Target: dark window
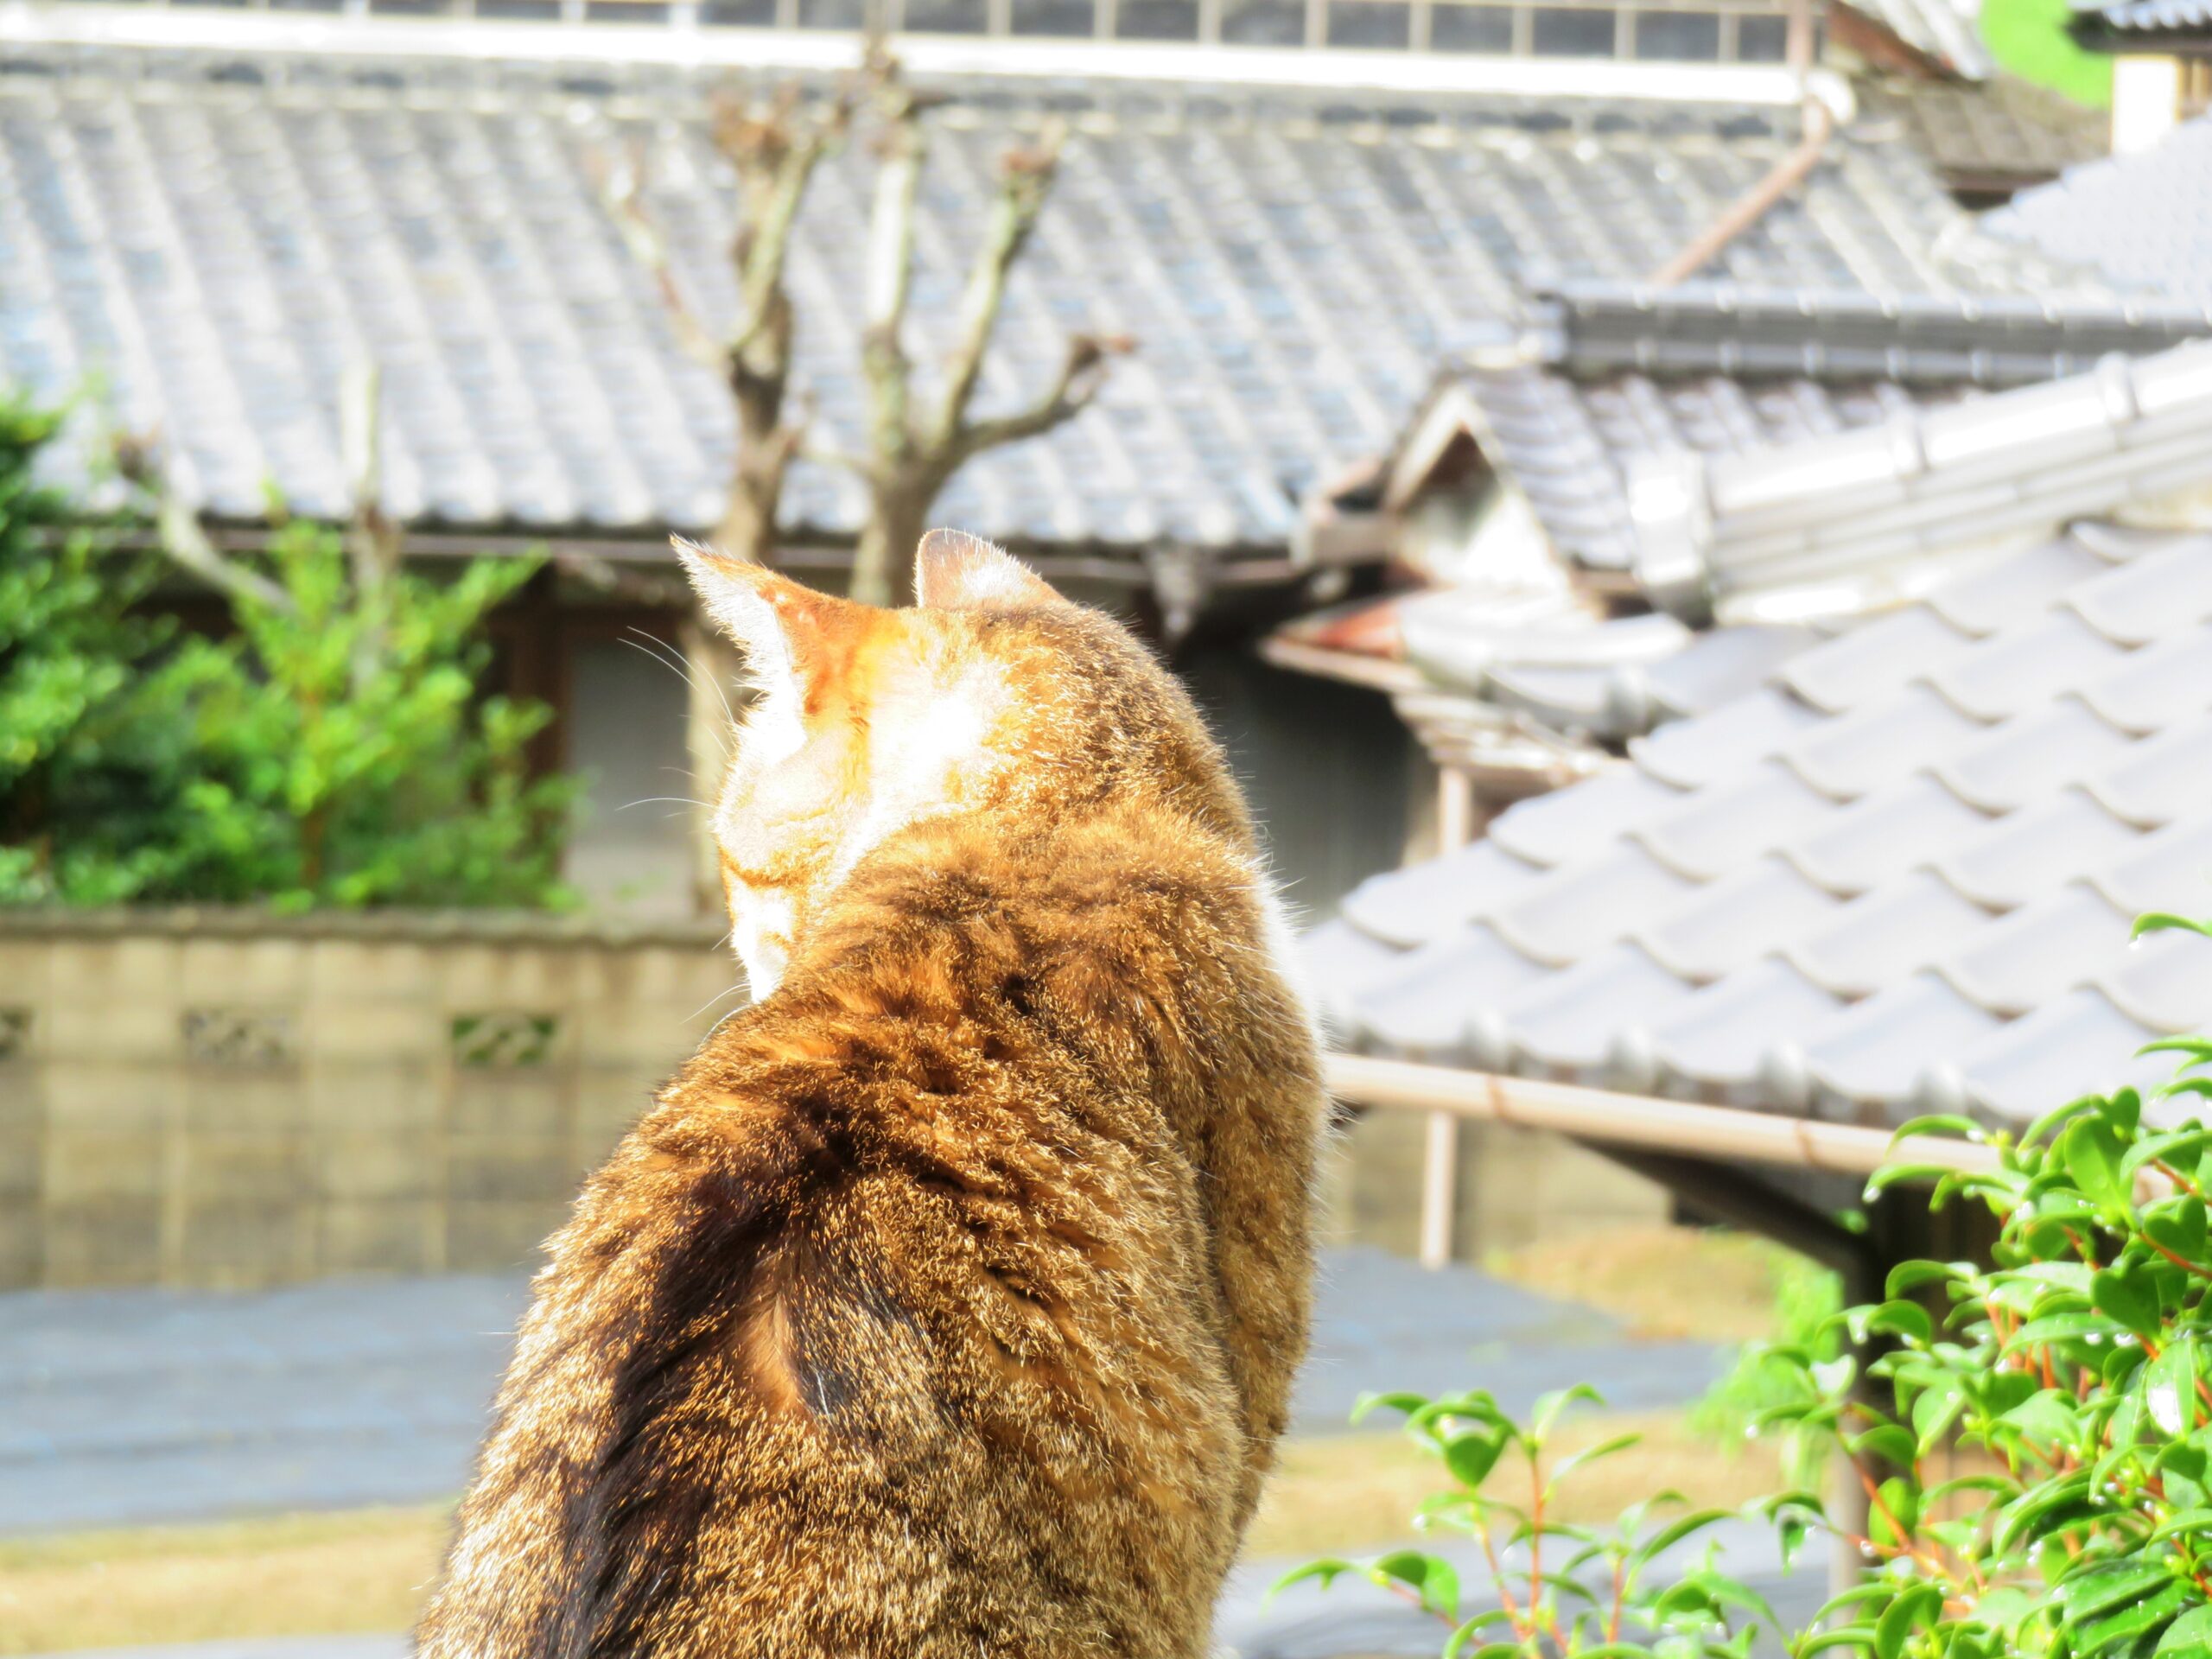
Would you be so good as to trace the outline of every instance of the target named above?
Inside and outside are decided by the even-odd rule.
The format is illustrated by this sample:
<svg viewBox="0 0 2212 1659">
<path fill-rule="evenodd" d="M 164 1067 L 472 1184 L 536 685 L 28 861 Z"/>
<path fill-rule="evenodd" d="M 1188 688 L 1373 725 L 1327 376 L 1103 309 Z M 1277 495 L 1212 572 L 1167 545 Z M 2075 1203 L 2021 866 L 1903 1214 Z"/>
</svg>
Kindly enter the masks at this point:
<svg viewBox="0 0 2212 1659">
<path fill-rule="evenodd" d="M 1648 11 L 1637 14 L 1635 22 L 1635 55 L 1641 59 L 1687 61 L 1713 61 L 1719 57 L 1719 19 L 1717 14 Z"/>
<path fill-rule="evenodd" d="M 1305 35 L 1305 6 L 1302 0 L 1224 0 L 1221 29 L 1223 41 L 1243 44 L 1294 46 L 1302 44 Z"/>
<path fill-rule="evenodd" d="M 1143 40 L 1192 41 L 1198 37 L 1198 13 L 1195 0 L 1121 0 L 1118 9 L 1116 32 L 1120 38 Z"/>
<path fill-rule="evenodd" d="M 544 20 L 556 18 L 560 12 L 559 0 L 476 0 L 475 15 L 481 18 Z M 765 9 L 769 15 L 761 21 L 772 21 L 772 3 Z"/>
<path fill-rule="evenodd" d="M 1397 0 L 1329 0 L 1327 16 L 1327 43 L 1332 47 L 1403 49 L 1409 44 L 1410 6 Z"/>
<path fill-rule="evenodd" d="M 799 26 L 807 29 L 844 30 L 862 29 L 868 22 L 866 0 L 798 0 L 798 22 Z"/>
<path fill-rule="evenodd" d="M 1538 55 L 1580 57 L 1609 57 L 1614 54 L 1616 14 L 1609 10 L 1541 7 L 1534 10 L 1532 51 Z"/>
<path fill-rule="evenodd" d="M 585 7 L 587 18 L 591 21 L 643 23 L 659 23 L 667 22 L 669 8 L 666 3 L 641 3 L 635 0 L 594 0 Z"/>
<path fill-rule="evenodd" d="M 1740 60 L 1756 62 L 1781 62 L 1786 58 L 1788 23 L 1782 16 L 1743 16 L 1738 22 L 1738 57 Z"/>
<path fill-rule="evenodd" d="M 1510 7 L 1438 3 L 1433 7 L 1431 17 L 1431 41 L 1435 48 L 1450 51 L 1501 54 L 1512 51 L 1514 12 Z"/>
<path fill-rule="evenodd" d="M 1096 19 L 1091 0 L 1011 0 L 1010 29 L 1016 35 L 1061 36 L 1085 36 L 1095 33 Z"/>
<path fill-rule="evenodd" d="M 969 34 L 982 34 L 988 26 L 987 0 L 906 0 L 903 27 L 910 31 Z"/>
</svg>

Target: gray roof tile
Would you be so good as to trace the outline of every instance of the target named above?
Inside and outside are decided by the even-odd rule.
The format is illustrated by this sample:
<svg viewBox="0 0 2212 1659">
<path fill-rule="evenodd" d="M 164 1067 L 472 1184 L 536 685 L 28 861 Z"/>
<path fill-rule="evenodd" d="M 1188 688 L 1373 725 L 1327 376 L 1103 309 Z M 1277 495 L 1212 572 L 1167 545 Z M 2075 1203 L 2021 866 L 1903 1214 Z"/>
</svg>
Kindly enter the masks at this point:
<svg viewBox="0 0 2212 1659">
<path fill-rule="evenodd" d="M 2097 988 L 2123 1014 L 2153 1031 L 2171 1031 L 2202 1026 L 2206 1008 L 2212 1007 L 2212 941 L 2195 933 L 2174 931 L 2148 935 L 2135 943 L 2125 962 L 2098 975 Z"/>
<path fill-rule="evenodd" d="M 2065 590 L 2107 569 L 2107 562 L 2075 537 L 2056 537 L 2029 551 L 1978 570 L 1967 571 L 1934 590 L 1924 602 L 1961 631 L 1980 637 L 2039 616 Z"/>
<path fill-rule="evenodd" d="M 1781 683 L 1823 713 L 1841 713 L 1889 695 L 1974 646 L 1975 638 L 1926 605 L 1916 605 L 1867 623 L 1793 658 L 1776 676 Z"/>
<path fill-rule="evenodd" d="M 1931 775 L 1921 773 L 1872 791 L 1787 844 L 1783 850 L 1807 875 L 1832 892 L 1847 895 L 1865 892 L 1912 867 L 1916 861 L 1933 859 L 1983 833 L 1992 822 L 1987 815 L 1970 805 Z"/>
<path fill-rule="evenodd" d="M 1904 771 L 1936 766 L 1986 739 L 1984 725 L 1961 712 L 1930 688 L 1916 683 L 1887 700 L 1869 703 L 1810 728 L 1780 749 L 1783 760 L 1813 787 L 1839 800 L 1854 799 Z"/>
<path fill-rule="evenodd" d="M 1637 768 L 1622 766 L 1592 779 L 1584 787 L 1536 796 L 1510 807 L 1493 822 L 1484 841 L 1530 865 L 1547 868 L 1590 855 L 1620 838 L 1628 827 L 1649 818 L 1685 798 L 1683 791 Z"/>
<path fill-rule="evenodd" d="M 2095 268 L 2144 293 L 2168 299 L 2212 299 L 2212 118 L 2201 117 L 2184 124 L 2147 153 L 2094 161 L 2071 169 L 2054 182 L 2023 192 L 1982 221 L 1992 233 L 2017 241 L 2052 257 Z"/>
<path fill-rule="evenodd" d="M 1653 1033 L 1654 1057 L 1660 1070 L 1705 1089 L 1756 1097 L 1771 1055 L 1785 1044 L 1802 1047 L 1802 1034 L 1821 1029 L 1840 1014 L 1847 1005 L 1783 959 L 1769 957 L 1700 989 L 1675 1007 Z"/>
<path fill-rule="evenodd" d="M 1700 630 L 1682 650 L 1642 670 L 1652 703 L 1668 717 L 1677 718 L 1710 712 L 1723 703 L 1756 688 L 1777 665 L 1819 643 L 1821 636 L 1810 629 L 1789 625 L 1751 625 Z"/>
<path fill-rule="evenodd" d="M 1843 1102 L 1907 1103 L 1914 1100 L 1927 1071 L 2003 1027 L 2003 1018 L 1980 1007 L 1935 974 L 1924 973 L 1885 988 L 1846 1010 L 1819 1031 L 1803 1050 L 1806 1071 L 1815 1089 Z"/>
<path fill-rule="evenodd" d="M 2066 606 L 2107 640 L 2133 646 L 2183 632 L 2212 617 L 2212 563 L 2197 538 L 2177 536 L 2171 544 L 2157 550 L 2141 552 L 2123 565 L 2072 590 Z"/>
<path fill-rule="evenodd" d="M 2137 1058 L 2133 1051 L 2147 1035 L 2145 1028 L 2098 990 L 2078 989 L 1961 1048 L 1956 1064 L 1938 1064 L 1924 1081 L 1921 1104 L 1934 1109 L 1972 1109 L 2001 1122 L 2023 1122 L 2071 1098 L 2132 1084 L 2147 1090 L 2172 1075 L 2171 1059 Z M 2160 1109 L 2153 1103 L 2148 1114 L 2153 1122 L 2160 1121 Z"/>
<path fill-rule="evenodd" d="M 2199 626 L 2138 652 L 2122 667 L 2081 691 L 2084 700 L 2105 719 L 2124 729 L 2141 734 L 2181 722 L 2212 706 L 2212 626 Z"/>
<path fill-rule="evenodd" d="M 2082 789 L 2068 789 L 1988 823 L 1986 829 L 1933 861 L 1929 867 L 1960 895 L 1991 910 L 2009 910 L 2025 905 L 2089 871 L 2109 858 L 2142 845 L 2140 832 L 2116 818 Z"/>
<path fill-rule="evenodd" d="M 1693 988 L 1635 943 L 1612 945 L 1529 987 L 1501 1003 L 1520 1056 L 1547 1070 L 1604 1074 L 1620 1069 L 1644 1029 L 1686 1001 Z M 1610 1018 L 1602 1027 L 1589 1020 L 1586 1010 L 1593 1005 L 1606 1007 Z"/>
<path fill-rule="evenodd" d="M 2206 646 L 2196 595 L 2212 536 L 2190 542 L 2083 526 L 2069 552 L 2036 544 L 1969 578 L 1970 593 L 1929 598 L 1923 613 L 1974 637 L 1942 658 L 1830 696 L 1849 712 L 1823 715 L 1788 685 L 1830 645 L 1780 660 L 1754 692 L 1636 741 L 1630 768 L 1512 809 L 1496 826 L 1518 868 L 1550 868 L 1484 910 L 1485 923 L 1365 996 L 1362 1029 L 1376 1042 L 1419 1038 L 1427 1054 L 1492 1069 L 1516 1066 L 1630 1089 L 1874 1120 L 1948 1103 L 2011 1122 L 2107 1078 L 2145 1075 L 2126 1051 L 2160 1031 L 2212 1027 L 2212 942 L 2176 934 L 2128 948 L 2129 918 L 2145 909 L 2212 912 L 2212 674 L 2179 689 Z M 1407 871 L 1393 899 L 1415 910 L 1427 875 Z"/>
<path fill-rule="evenodd" d="M 1550 976 L 1550 969 L 1505 942 L 1493 927 L 1479 924 L 1454 931 L 1402 958 L 1402 971 L 1369 979 L 1353 1001 L 1354 1028 L 1360 1035 L 1410 1053 L 1446 1055 L 1475 1038 L 1472 1023 L 1481 1009 Z"/>
<path fill-rule="evenodd" d="M 1932 964 L 1947 945 L 1979 932 L 1988 924 L 1988 913 L 1933 874 L 1916 870 L 1868 891 L 1836 911 L 1827 924 L 1808 931 L 1785 949 L 1785 958 L 1810 982 L 1839 998 L 1856 1001 Z"/>
<path fill-rule="evenodd" d="M 2084 873 L 2115 906 L 2130 915 L 2158 911 L 2184 914 L 2212 912 L 2212 817 L 2192 816 L 2166 825 L 2092 862 Z"/>
<path fill-rule="evenodd" d="M 594 159 L 641 147 L 680 277 L 712 321 L 731 315 L 730 200 L 705 136 L 696 76 L 642 66 L 423 63 L 90 49 L 16 53 L 0 93 L 0 373 L 51 396 L 100 370 L 129 425 L 162 429 L 177 478 L 218 513 L 258 518 L 270 478 L 302 512 L 344 512 L 336 404 L 340 370 L 364 352 L 385 367 L 388 507 L 424 524 L 644 536 L 713 519 L 734 433 L 712 374 L 683 357 L 647 276 L 628 259 L 589 182 Z M 1052 110 L 1078 116 L 1055 195 L 1012 287 L 981 395 L 986 412 L 1022 400 L 1052 372 L 1067 327 L 1132 334 L 1141 344 L 1088 412 L 1042 441 L 987 455 L 950 485 L 941 515 L 1015 543 L 1280 550 L 1294 531 L 1300 492 L 1392 442 L 1449 342 L 1516 315 L 1522 283 L 1640 277 L 1755 181 L 1796 142 L 1794 115 L 1655 104 L 1437 98 L 1347 112 L 1325 93 L 948 81 L 919 234 L 913 348 L 924 365 L 942 355 L 995 159 Z M 1736 238 L 1715 264 L 1722 279 L 1751 288 L 1977 293 L 2095 286 L 1978 256 L 1984 242 L 1903 137 L 1839 134 L 1807 185 Z M 791 272 L 805 315 L 797 375 L 828 435 L 850 445 L 864 412 L 855 365 L 868 159 L 858 148 L 824 170 L 798 230 Z M 1883 395 L 1714 390 L 1663 417 L 1734 445 L 1855 418 Z M 843 475 L 802 463 L 785 503 L 794 536 L 842 537 L 856 526 L 861 493 Z M 1625 519 L 1607 506 L 1589 535 L 1624 561 Z"/>
<path fill-rule="evenodd" d="M 2141 741 L 2084 780 L 2088 788 L 2112 813 L 2148 829 L 2196 817 L 2212 807 L 2212 719 L 2197 718 Z"/>
<path fill-rule="evenodd" d="M 1630 743 L 1630 753 L 1643 772 L 1678 788 L 1698 788 L 1742 772 L 1779 751 L 1797 734 L 1819 724 L 1819 712 L 1775 687 L 1766 685 L 1706 715 L 1670 723 Z"/>
<path fill-rule="evenodd" d="M 1570 868 L 1556 871 L 1529 893 L 1494 912 L 1493 923 L 1504 940 L 1535 961 L 1554 967 L 1571 963 L 1667 913 L 1699 889 L 1698 885 L 1672 872 L 1640 848 L 1623 843 L 1602 850 Z"/>
<path fill-rule="evenodd" d="M 2131 917 L 2116 909 L 2094 889 L 2082 884 L 2062 889 L 2057 894 L 2024 907 L 1957 941 L 1936 967 L 1948 982 L 1979 1008 L 2011 1018 L 2028 1012 L 2124 961 Z"/>
<path fill-rule="evenodd" d="M 1883 24 L 1908 45 L 1961 76 L 1978 80 L 1993 74 L 1996 66 L 1980 34 L 1977 8 L 1968 9 L 1952 3 L 1952 0 L 1849 0 L 1853 9 Z"/>
<path fill-rule="evenodd" d="M 1832 896 L 1779 857 L 1767 857 L 1712 881 L 1656 919 L 1637 929 L 1635 938 L 1658 961 L 1686 982 L 1706 983 L 1780 948 L 1791 938 L 1827 921 L 1840 907 Z"/>
<path fill-rule="evenodd" d="M 2069 610 L 2062 610 L 2009 631 L 1959 660 L 1935 666 L 1930 677 L 1934 689 L 1961 711 L 1982 721 L 1995 721 L 2046 703 L 2055 696 L 2076 691 L 2106 676 L 2127 659 L 2129 652 Z"/>
<path fill-rule="evenodd" d="M 1678 808 L 1649 816 L 1626 831 L 1670 868 L 1700 880 L 1713 880 L 1780 848 L 1783 844 L 1815 829 L 1836 813 L 1834 804 L 1778 762 L 1767 760 L 1722 784 L 1678 796 Z"/>
<path fill-rule="evenodd" d="M 1491 835 L 1414 870 L 1386 872 L 1367 879 L 1342 901 L 1341 914 L 1363 932 L 1392 945 L 1404 947 L 1425 944 L 1454 931 L 1471 918 L 1489 913 L 1534 884 L 1551 861 L 1539 863 L 1516 855 L 1506 842 Z"/>
<path fill-rule="evenodd" d="M 1938 768 L 1938 775 L 1961 799 L 1987 812 L 2009 812 L 2044 798 L 2058 790 L 2097 776 L 2103 766 L 2123 757 L 2131 740 L 2079 699 L 2069 697 L 1988 729 L 1973 741 L 1955 750 Z"/>
</svg>

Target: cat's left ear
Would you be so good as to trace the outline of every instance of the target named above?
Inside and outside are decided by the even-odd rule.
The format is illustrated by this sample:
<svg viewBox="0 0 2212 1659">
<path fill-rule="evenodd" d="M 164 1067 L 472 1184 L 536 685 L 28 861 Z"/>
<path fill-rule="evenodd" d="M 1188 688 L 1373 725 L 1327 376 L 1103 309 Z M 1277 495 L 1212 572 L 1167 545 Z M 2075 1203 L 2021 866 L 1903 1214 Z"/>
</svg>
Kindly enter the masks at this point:
<svg viewBox="0 0 2212 1659">
<path fill-rule="evenodd" d="M 837 654 L 825 648 L 864 627 L 868 608 L 853 601 L 817 592 L 759 563 L 731 557 L 711 548 L 676 537 L 671 541 L 707 613 L 745 653 L 748 675 L 766 694 L 786 688 L 802 694 Z"/>
<path fill-rule="evenodd" d="M 915 590 L 918 605 L 932 609 L 1020 610 L 1062 602 L 1060 594 L 1021 562 L 987 541 L 957 530 L 933 529 L 922 537 L 916 555 Z"/>
</svg>

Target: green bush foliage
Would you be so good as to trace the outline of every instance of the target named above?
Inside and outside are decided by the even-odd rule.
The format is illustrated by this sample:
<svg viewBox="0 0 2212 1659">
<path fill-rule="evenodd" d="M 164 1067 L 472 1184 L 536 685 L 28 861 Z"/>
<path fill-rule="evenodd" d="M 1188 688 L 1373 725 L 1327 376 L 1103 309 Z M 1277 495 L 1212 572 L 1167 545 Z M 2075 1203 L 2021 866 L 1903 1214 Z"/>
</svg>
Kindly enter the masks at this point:
<svg viewBox="0 0 2212 1659">
<path fill-rule="evenodd" d="M 1986 1203 L 2002 1224 L 1991 1262 L 1911 1261 L 1893 1270 L 1882 1303 L 1840 1310 L 1746 1356 L 1763 1395 L 1750 1427 L 1829 1452 L 1869 1498 L 1869 1536 L 1846 1538 L 1867 1563 L 1864 1581 L 1829 1600 L 1808 1630 L 1785 1630 L 1759 1593 L 1707 1558 L 1686 1572 L 1660 1572 L 1662 1554 L 1732 1517 L 1719 1511 L 1670 1514 L 1663 1494 L 1609 1531 L 1552 1522 L 1545 1507 L 1569 1462 L 1539 1474 L 1538 1459 L 1560 1412 L 1588 1389 L 1545 1401 L 1525 1424 L 1508 1418 L 1487 1394 L 1376 1398 L 1438 1461 L 1446 1485 L 1415 1524 L 1473 1537 L 1489 1569 L 1491 1593 L 1468 1599 L 1449 1560 L 1424 1549 L 1307 1565 L 1283 1581 L 1357 1574 L 1415 1600 L 1440 1620 L 1444 1655 L 1745 1656 L 1754 1650 L 1867 1652 L 1882 1659 L 2132 1659 L 2212 1652 L 2212 1257 L 2204 1191 L 2212 1176 L 2212 1134 L 2200 1120 L 2154 1128 L 2136 1091 L 2060 1107 L 2014 1140 L 1955 1117 L 1922 1120 L 1900 1131 L 1900 1141 L 1947 1135 L 1987 1141 L 1998 1156 L 1991 1170 L 1894 1164 L 1874 1184 L 1933 1181 L 1935 1203 Z M 1801 1491 L 1752 1505 L 1750 1515 L 1780 1529 L 1785 1561 L 1808 1535 L 1835 1531 L 1818 1496 Z M 2212 1092 L 2212 1040 L 2191 1037 L 2152 1045 L 2184 1056 L 2182 1076 L 2158 1095 L 2162 1109 Z M 1620 1449 L 1614 1440 L 1582 1453 L 1583 1461 Z"/>
<path fill-rule="evenodd" d="M 156 562 L 118 550 L 111 526 L 85 524 L 61 496 L 33 482 L 38 453 L 54 437 L 54 416 L 0 403 L 0 904 L 264 903 L 290 911 L 317 906 L 541 906 L 567 903 L 558 863 L 577 791 L 568 779 L 531 779 L 524 750 L 550 715 L 542 705 L 481 695 L 486 614 L 536 571 L 529 559 L 474 560 L 443 581 L 399 569 L 365 583 L 336 531 L 298 520 L 283 524 L 251 565 L 286 598 L 282 605 L 241 594 L 231 601 L 232 633 L 219 640 L 192 636 L 139 608 L 160 570 Z"/>
</svg>

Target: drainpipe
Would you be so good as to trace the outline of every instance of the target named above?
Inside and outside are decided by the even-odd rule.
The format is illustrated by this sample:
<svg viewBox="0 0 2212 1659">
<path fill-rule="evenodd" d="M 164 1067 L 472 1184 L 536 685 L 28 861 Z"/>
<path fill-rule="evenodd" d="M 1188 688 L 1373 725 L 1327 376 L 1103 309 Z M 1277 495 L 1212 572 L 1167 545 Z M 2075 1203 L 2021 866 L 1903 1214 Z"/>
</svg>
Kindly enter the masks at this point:
<svg viewBox="0 0 2212 1659">
<path fill-rule="evenodd" d="M 1815 29 L 1809 0 L 1790 0 L 1785 59 L 1804 89 L 1802 137 L 1799 143 L 1711 225 L 1646 279 L 1651 286 L 1667 289 L 1699 272 L 1804 180 L 1820 161 L 1836 128 L 1836 112 L 1812 86 Z"/>
</svg>

